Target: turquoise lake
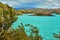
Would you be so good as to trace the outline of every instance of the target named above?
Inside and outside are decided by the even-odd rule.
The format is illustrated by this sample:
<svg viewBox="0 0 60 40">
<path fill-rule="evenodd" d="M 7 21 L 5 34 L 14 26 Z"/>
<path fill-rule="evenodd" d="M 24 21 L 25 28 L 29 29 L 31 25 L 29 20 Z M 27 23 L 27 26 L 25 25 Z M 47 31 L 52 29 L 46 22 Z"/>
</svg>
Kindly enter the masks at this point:
<svg viewBox="0 0 60 40">
<path fill-rule="evenodd" d="M 25 25 L 26 24 L 31 24 L 35 26 L 40 30 L 39 33 L 41 36 L 42 34 L 43 40 L 60 40 L 60 39 L 55 38 L 53 37 L 53 33 L 57 33 L 60 32 L 60 15 L 57 15 L 57 14 L 53 16 L 28 16 L 31 14 L 25 14 L 18 16 L 18 17 L 17 21 L 13 23 L 12 27 L 15 28 L 17 28 L 18 24 L 19 26 L 21 22 Z M 29 28 L 27 27 L 25 27 L 26 34 L 29 35 L 29 32 L 26 31 L 29 30 Z"/>
</svg>

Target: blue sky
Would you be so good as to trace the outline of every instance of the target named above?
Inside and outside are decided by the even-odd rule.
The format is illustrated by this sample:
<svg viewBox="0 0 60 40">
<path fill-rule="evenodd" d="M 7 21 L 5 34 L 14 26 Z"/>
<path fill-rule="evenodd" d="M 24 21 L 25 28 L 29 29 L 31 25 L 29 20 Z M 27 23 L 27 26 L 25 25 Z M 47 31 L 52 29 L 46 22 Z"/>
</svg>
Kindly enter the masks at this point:
<svg viewBox="0 0 60 40">
<path fill-rule="evenodd" d="M 60 8 L 60 0 L 0 0 L 0 2 L 5 3 L 3 4 L 8 4 L 8 5 L 13 7 L 16 8 Z"/>
</svg>

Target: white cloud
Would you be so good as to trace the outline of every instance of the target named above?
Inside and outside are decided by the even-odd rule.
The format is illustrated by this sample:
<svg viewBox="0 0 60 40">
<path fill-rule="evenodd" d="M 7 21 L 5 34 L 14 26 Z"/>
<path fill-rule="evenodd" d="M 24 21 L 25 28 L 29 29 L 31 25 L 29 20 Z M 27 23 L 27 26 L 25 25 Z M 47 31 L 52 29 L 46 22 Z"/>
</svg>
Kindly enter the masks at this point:
<svg viewBox="0 0 60 40">
<path fill-rule="evenodd" d="M 59 6 L 59 3 L 54 3 L 55 6 Z"/>
<path fill-rule="evenodd" d="M 23 6 L 23 4 L 26 5 L 28 4 L 28 6 L 30 2 L 31 6 L 33 3 L 36 7 L 49 7 L 47 8 L 51 7 L 52 8 L 51 6 L 53 6 L 53 9 L 55 7 L 59 7 L 60 5 L 60 4 L 59 0 L 0 0 L 0 2 L 5 3 L 3 4 L 7 4 L 14 7 L 14 6 L 19 5 L 19 6 Z M 31 5 L 31 3 L 32 3 L 32 4 Z M 36 4 L 37 5 L 35 5 L 35 4 Z"/>
<path fill-rule="evenodd" d="M 52 7 L 52 9 L 58 9 L 60 7 Z"/>
<path fill-rule="evenodd" d="M 3 4 L 8 4 L 9 6 L 20 5 L 21 5 L 21 4 L 15 1 L 4 1 L 6 0 L 2 1 L 0 0 L 0 2 L 5 3 Z"/>
</svg>

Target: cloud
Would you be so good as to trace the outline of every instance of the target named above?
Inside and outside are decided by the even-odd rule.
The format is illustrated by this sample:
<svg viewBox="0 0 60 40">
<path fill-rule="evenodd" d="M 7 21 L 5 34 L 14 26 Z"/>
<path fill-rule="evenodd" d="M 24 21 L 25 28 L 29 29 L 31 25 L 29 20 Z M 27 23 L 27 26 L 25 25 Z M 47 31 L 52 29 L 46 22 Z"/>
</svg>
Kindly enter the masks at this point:
<svg viewBox="0 0 60 40">
<path fill-rule="evenodd" d="M 0 0 L 0 2 L 5 3 L 3 4 L 7 4 L 14 7 L 22 7 L 31 8 L 29 7 L 34 8 L 32 7 L 38 8 L 45 7 L 43 8 L 48 8 L 59 7 L 60 5 L 60 0 Z"/>
<path fill-rule="evenodd" d="M 59 0 L 45 0 L 43 1 L 41 2 L 43 3 L 38 4 L 37 7 L 42 8 L 40 7 L 45 8 L 59 8 L 60 5 Z"/>
<path fill-rule="evenodd" d="M 56 9 L 60 7 L 52 7 L 52 9 Z"/>
</svg>

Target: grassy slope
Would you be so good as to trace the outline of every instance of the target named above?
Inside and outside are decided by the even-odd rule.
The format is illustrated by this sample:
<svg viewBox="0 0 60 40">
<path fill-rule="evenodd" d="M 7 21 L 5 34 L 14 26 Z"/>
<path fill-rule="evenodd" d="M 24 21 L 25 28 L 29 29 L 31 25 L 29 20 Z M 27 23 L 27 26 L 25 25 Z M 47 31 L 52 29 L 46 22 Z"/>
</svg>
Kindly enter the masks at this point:
<svg viewBox="0 0 60 40">
<path fill-rule="evenodd" d="M 20 28 L 19 30 L 19 28 L 15 30 L 11 29 L 12 31 L 9 32 L 9 30 L 11 26 L 12 23 L 16 21 L 16 19 L 18 18 L 14 17 L 18 15 L 18 13 L 15 9 L 11 7 L 6 4 L 4 4 L 0 2 L 0 40 L 28 40 L 28 38 L 25 32 L 24 33 L 24 29 Z M 22 32 L 20 32 L 20 29 L 22 29 Z M 3 35 L 2 36 L 2 34 L 3 34 Z"/>
</svg>

